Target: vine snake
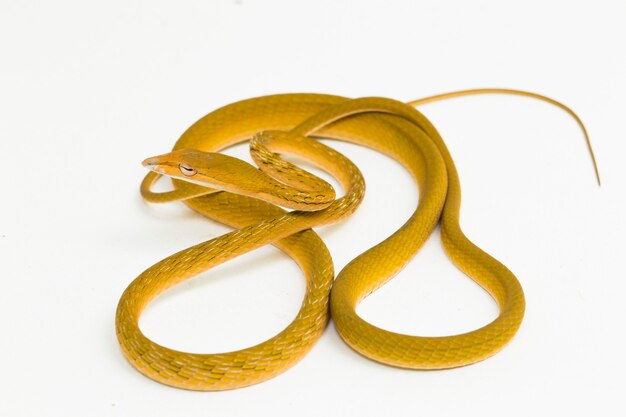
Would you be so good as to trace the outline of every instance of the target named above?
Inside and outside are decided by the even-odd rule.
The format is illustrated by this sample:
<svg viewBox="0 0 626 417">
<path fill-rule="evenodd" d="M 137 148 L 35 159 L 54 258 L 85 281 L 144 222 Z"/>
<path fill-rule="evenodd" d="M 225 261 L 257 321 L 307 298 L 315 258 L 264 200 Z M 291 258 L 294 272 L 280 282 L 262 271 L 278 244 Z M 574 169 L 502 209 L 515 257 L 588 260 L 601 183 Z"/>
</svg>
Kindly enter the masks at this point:
<svg viewBox="0 0 626 417">
<path fill-rule="evenodd" d="M 147 202 L 183 201 L 192 209 L 206 217 L 235 228 L 232 232 L 183 250 L 160 261 L 142 273 L 123 292 L 116 312 L 116 333 L 123 353 L 132 365 L 148 377 L 165 384 L 181 388 L 206 391 L 232 389 L 258 383 L 279 374 L 302 358 L 321 335 L 331 315 L 342 339 L 357 352 L 376 361 L 403 368 L 438 369 L 468 365 L 494 355 L 510 341 L 522 323 L 525 307 L 523 290 L 516 278 L 505 266 L 473 244 L 461 231 L 459 220 L 461 198 L 459 178 L 448 149 L 434 126 L 414 106 L 447 98 L 473 94 L 499 93 L 529 96 L 551 103 L 570 113 L 583 130 L 599 183 L 599 174 L 587 132 L 579 117 L 566 106 L 545 96 L 518 90 L 479 89 L 453 92 L 405 103 L 385 98 L 350 99 L 322 94 L 287 94 L 253 98 L 225 106 L 201 118 L 182 135 L 170 153 L 147 159 L 143 164 L 150 169 L 141 186 L 141 194 Z M 238 351 L 213 354 L 180 352 L 154 343 L 139 330 L 141 310 L 160 293 L 217 265 L 267 244 L 275 245 L 296 261 L 306 277 L 305 296 L 296 318 L 280 333 L 261 344 Z M 489 293 L 499 305 L 500 315 L 487 325 L 467 333 L 440 337 L 421 337 L 390 332 L 366 322 L 355 313 L 358 303 L 398 273 L 422 246 L 438 223 L 441 229 L 443 247 L 454 264 Z M 340 221 L 355 211 L 363 197 L 366 185 L 358 168 L 343 155 L 315 139 L 328 138 L 356 143 L 386 154 L 404 166 L 414 178 L 419 192 L 419 206 L 399 230 L 349 263 L 334 279 L 333 263 L 326 246 L 311 228 Z M 338 198 L 332 185 L 282 158 L 284 154 L 304 158 L 336 178 L 344 193 Z M 251 154 L 258 167 L 218 152 L 242 141 L 250 141 Z M 151 192 L 152 185 L 163 175 L 173 178 L 174 190 L 162 193 Z"/>
</svg>

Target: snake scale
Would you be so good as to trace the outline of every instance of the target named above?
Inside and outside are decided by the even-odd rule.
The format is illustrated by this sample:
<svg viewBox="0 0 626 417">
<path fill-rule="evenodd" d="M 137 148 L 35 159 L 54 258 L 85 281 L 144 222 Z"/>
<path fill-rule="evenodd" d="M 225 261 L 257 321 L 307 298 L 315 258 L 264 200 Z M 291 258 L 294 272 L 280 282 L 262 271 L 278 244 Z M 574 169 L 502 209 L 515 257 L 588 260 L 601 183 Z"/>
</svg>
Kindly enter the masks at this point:
<svg viewBox="0 0 626 417">
<path fill-rule="evenodd" d="M 432 123 L 413 106 L 432 101 L 469 94 L 500 93 L 523 95 L 545 100 L 569 112 L 582 127 L 595 167 L 595 160 L 583 123 L 569 108 L 547 97 L 518 90 L 482 89 L 454 92 L 405 103 L 385 98 L 350 99 L 322 94 L 286 94 L 253 98 L 225 106 L 201 118 L 182 135 L 170 153 L 147 159 L 143 164 L 150 169 L 141 186 L 141 194 L 147 202 L 183 201 L 192 209 L 206 217 L 235 228 L 232 232 L 183 250 L 148 268 L 127 287 L 118 304 L 115 329 L 122 351 L 131 364 L 148 377 L 165 384 L 181 388 L 206 391 L 238 388 L 264 381 L 288 369 L 307 353 L 322 334 L 331 316 L 342 339 L 357 352 L 378 362 L 403 368 L 438 369 L 468 365 L 494 355 L 512 339 L 521 324 L 525 308 L 524 292 L 517 279 L 505 266 L 473 244 L 463 233 L 459 224 L 461 194 L 458 174 L 446 145 Z M 239 351 L 211 354 L 180 352 L 154 343 L 139 328 L 140 313 L 152 299 L 171 287 L 238 256 L 268 244 L 273 244 L 294 259 L 304 273 L 307 290 L 296 318 L 280 333 L 260 344 Z M 400 334 L 381 329 L 360 318 L 355 311 L 358 303 L 398 273 L 416 253 L 439 223 L 443 246 L 451 262 L 493 296 L 500 309 L 497 319 L 478 329 L 454 336 L 424 337 Z M 335 278 L 332 259 L 323 241 L 311 228 L 340 221 L 355 211 L 363 197 L 366 185 L 358 168 L 346 157 L 315 139 L 328 138 L 355 143 L 388 155 L 406 168 L 416 182 L 419 198 L 416 210 L 397 232 L 351 261 Z M 344 193 L 339 198 L 330 184 L 282 158 L 285 154 L 303 158 L 330 174 L 340 183 Z M 250 141 L 251 154 L 259 168 L 218 152 L 243 141 Z M 174 191 L 159 193 L 151 191 L 152 185 L 163 175 L 173 178 Z"/>
</svg>

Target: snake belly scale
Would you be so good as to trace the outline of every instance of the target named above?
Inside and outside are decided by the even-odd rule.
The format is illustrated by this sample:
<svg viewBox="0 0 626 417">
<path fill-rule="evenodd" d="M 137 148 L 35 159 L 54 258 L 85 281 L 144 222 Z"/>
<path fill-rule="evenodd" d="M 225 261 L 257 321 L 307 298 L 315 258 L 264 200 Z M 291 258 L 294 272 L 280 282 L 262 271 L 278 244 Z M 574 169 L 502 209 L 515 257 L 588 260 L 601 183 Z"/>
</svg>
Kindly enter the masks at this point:
<svg viewBox="0 0 626 417">
<path fill-rule="evenodd" d="M 461 197 L 459 178 L 450 153 L 436 129 L 420 112 L 408 104 L 385 98 L 350 99 L 320 94 L 285 94 L 249 99 L 225 106 L 200 119 L 180 137 L 172 152 L 146 160 L 144 164 L 152 170 L 142 182 L 141 193 L 147 202 L 183 201 L 192 209 L 206 217 L 235 228 L 232 232 L 183 250 L 148 268 L 127 287 L 119 301 L 116 317 L 116 332 L 122 351 L 132 365 L 147 376 L 166 385 L 195 390 L 225 390 L 251 385 L 278 375 L 303 357 L 321 335 L 331 315 L 343 340 L 360 354 L 385 364 L 412 369 L 440 369 L 467 365 L 494 355 L 510 341 L 522 322 L 525 308 L 524 293 L 517 279 L 505 266 L 470 242 L 461 231 L 459 220 Z M 296 318 L 280 333 L 261 344 L 238 351 L 212 354 L 180 352 L 154 343 L 141 332 L 138 322 L 143 308 L 160 293 L 217 265 L 267 244 L 275 245 L 296 261 L 306 277 L 305 296 Z M 483 327 L 463 334 L 439 337 L 421 337 L 390 332 L 366 322 L 355 313 L 358 303 L 398 273 L 422 246 L 438 223 L 441 227 L 443 247 L 453 263 L 488 292 L 500 307 L 499 317 Z M 360 170 L 340 153 L 320 143 L 316 138 L 328 138 L 356 143 L 387 155 L 403 165 L 415 179 L 420 199 L 414 214 L 393 234 L 349 263 L 335 278 L 332 259 L 324 243 L 311 228 L 343 220 L 357 209 L 366 189 Z M 305 158 L 337 179 L 345 193 L 338 199 L 328 183 L 281 158 L 282 153 Z M 252 155 L 259 168 L 218 152 L 242 141 L 250 141 Z M 175 190 L 163 193 L 151 192 L 151 187 L 163 174 L 172 178 Z M 473 92 L 509 92 L 517 90 L 477 90 Z"/>
</svg>

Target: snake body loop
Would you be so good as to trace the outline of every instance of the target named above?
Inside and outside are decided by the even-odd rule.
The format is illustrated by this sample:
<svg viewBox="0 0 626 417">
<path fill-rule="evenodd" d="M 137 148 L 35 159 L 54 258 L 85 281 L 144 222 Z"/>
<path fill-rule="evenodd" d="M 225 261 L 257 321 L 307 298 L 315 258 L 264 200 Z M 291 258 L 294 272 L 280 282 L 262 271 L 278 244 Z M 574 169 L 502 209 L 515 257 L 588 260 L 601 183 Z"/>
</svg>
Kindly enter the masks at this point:
<svg viewBox="0 0 626 417">
<path fill-rule="evenodd" d="M 131 283 L 119 301 L 116 318 L 116 332 L 123 352 L 133 366 L 150 378 L 168 385 L 195 390 L 222 390 L 246 386 L 271 378 L 297 362 L 319 338 L 329 319 L 329 306 L 339 334 L 355 351 L 382 363 L 408 368 L 435 369 L 455 367 L 474 363 L 496 353 L 510 341 L 522 322 L 525 304 L 522 288 L 513 274 L 503 265 L 467 240 L 458 223 L 461 198 L 458 174 L 448 150 L 436 129 L 422 114 L 407 104 L 384 98 L 347 99 L 335 96 L 311 94 L 288 94 L 249 99 L 223 107 L 202 118 L 184 133 L 170 153 L 146 160 L 145 164 L 155 172 L 148 173 L 140 189 L 147 202 L 184 201 L 189 207 L 208 218 L 236 228 L 232 232 L 181 251 L 150 267 Z M 215 354 L 186 353 L 160 346 L 143 335 L 138 325 L 141 312 L 152 299 L 172 286 L 231 259 L 267 244 L 277 246 L 297 262 L 306 277 L 306 292 L 298 316 L 282 332 L 263 343 L 240 351 Z M 450 259 L 465 273 L 490 293 L 499 305 L 500 315 L 485 327 L 463 334 L 441 337 L 417 337 L 390 332 L 371 325 L 356 314 L 357 304 L 399 272 L 421 247 L 440 222 L 443 245 Z M 326 246 L 311 228 L 343 220 L 357 209 L 364 195 L 365 183 L 359 169 L 345 156 L 315 140 L 320 137 L 348 141 L 382 152 L 404 166 L 415 179 L 419 192 L 419 206 L 402 227 L 384 241 L 357 257 L 340 272 L 330 292 L 335 272 Z M 338 199 L 330 184 L 281 158 L 286 153 L 307 159 L 336 178 L 345 193 Z M 218 152 L 234 144 L 251 140 L 251 155 L 261 170 Z M 173 178 L 175 191 L 156 194 L 149 189 L 163 173 Z M 287 212 L 278 205 L 295 210 Z"/>
</svg>

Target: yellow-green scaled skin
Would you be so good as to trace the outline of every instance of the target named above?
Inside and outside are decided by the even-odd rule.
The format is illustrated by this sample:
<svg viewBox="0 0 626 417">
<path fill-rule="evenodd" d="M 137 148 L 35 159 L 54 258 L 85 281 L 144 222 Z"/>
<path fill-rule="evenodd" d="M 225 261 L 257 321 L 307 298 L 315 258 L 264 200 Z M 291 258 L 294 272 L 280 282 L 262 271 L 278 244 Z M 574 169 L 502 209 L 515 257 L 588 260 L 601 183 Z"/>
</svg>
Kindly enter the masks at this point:
<svg viewBox="0 0 626 417">
<path fill-rule="evenodd" d="M 239 195 L 231 185 L 222 185 L 227 191 L 219 192 L 176 179 L 174 192 L 157 194 L 149 190 L 160 175 L 150 172 L 142 185 L 142 194 L 149 202 L 183 201 L 194 210 L 209 218 L 237 228 L 233 232 L 174 254 L 146 270 L 126 289 L 118 305 L 116 320 L 117 335 L 124 354 L 137 369 L 154 380 L 177 387 L 196 390 L 221 390 L 242 387 L 268 379 L 285 370 L 304 356 L 323 332 L 331 311 L 338 333 L 356 351 L 379 362 L 405 368 L 438 369 L 467 365 L 489 357 L 504 347 L 516 333 L 523 319 L 525 304 L 522 288 L 515 277 L 506 267 L 471 243 L 458 226 L 461 195 L 458 175 L 449 152 L 435 128 L 422 114 L 407 104 L 384 98 L 348 99 L 334 96 L 311 94 L 289 94 L 256 98 L 235 103 L 208 114 L 188 129 L 175 145 L 174 150 L 191 149 L 208 152 L 217 152 L 236 143 L 249 140 L 260 131 L 286 131 L 295 138 L 324 137 L 356 143 L 382 152 L 401 163 L 413 176 L 419 191 L 419 206 L 403 226 L 386 240 L 356 258 L 339 273 L 331 291 L 334 275 L 332 260 L 325 245 L 310 228 L 342 220 L 356 209 L 364 194 L 364 183 L 357 168 L 338 154 L 328 153 L 329 161 L 336 157 L 337 167 L 328 166 L 328 161 L 319 163 L 340 181 L 346 192 L 342 198 L 330 201 L 320 193 L 315 202 L 324 205 L 310 210 L 305 207 L 289 213 L 273 204 L 251 197 L 248 188 Z M 297 317 L 286 329 L 266 342 L 240 351 L 214 354 L 180 352 L 156 344 L 143 335 L 138 326 L 140 313 L 152 299 L 170 287 L 221 263 L 266 244 L 274 244 L 294 259 L 304 272 L 307 283 L 305 297 Z M 492 295 L 501 310 L 499 316 L 485 327 L 464 334 L 442 337 L 423 337 L 398 334 L 375 327 L 359 317 L 354 310 L 359 302 L 399 272 L 421 247 L 439 222 L 441 226 L 443 245 L 450 259 L 465 273 Z M 314 161 L 324 151 L 312 145 L 308 155 Z M 280 196 L 259 196 L 289 208 L 289 202 L 281 204 Z M 165 155 L 175 167 L 181 152 Z M 272 159 L 271 153 L 260 150 L 259 157 Z M 267 185 L 259 180 L 259 189 L 267 190 Z M 310 148 L 304 145 L 300 148 L 306 155 Z M 296 203 L 306 205 L 305 198 Z"/>
</svg>

